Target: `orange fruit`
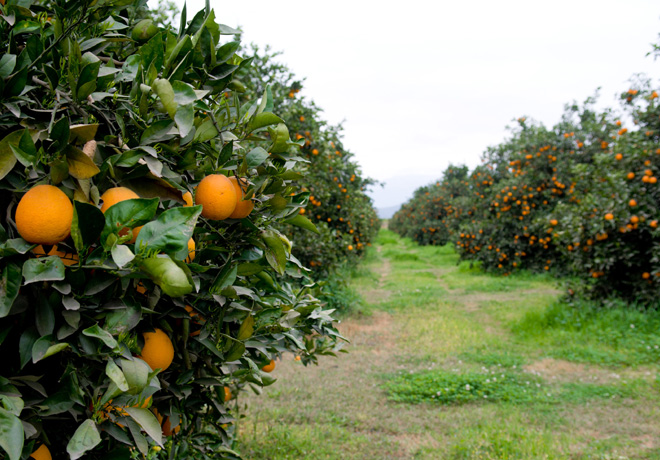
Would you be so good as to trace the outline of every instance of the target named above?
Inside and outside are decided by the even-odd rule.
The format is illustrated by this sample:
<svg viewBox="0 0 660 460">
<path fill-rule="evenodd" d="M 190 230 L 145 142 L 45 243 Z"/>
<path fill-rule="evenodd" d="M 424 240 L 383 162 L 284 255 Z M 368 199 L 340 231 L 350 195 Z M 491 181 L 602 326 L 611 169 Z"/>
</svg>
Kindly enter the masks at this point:
<svg viewBox="0 0 660 460">
<path fill-rule="evenodd" d="M 230 400 L 231 400 L 232 396 L 231 389 L 227 386 L 225 386 L 224 389 L 224 401 L 226 402 Z"/>
<path fill-rule="evenodd" d="M 32 251 L 37 258 L 45 256 L 52 256 L 56 255 L 60 257 L 65 266 L 70 266 L 75 265 L 79 263 L 79 258 L 77 254 L 70 253 L 66 253 L 63 251 L 59 251 L 57 245 L 53 245 L 50 249 L 48 253 L 46 253 L 44 247 L 41 245 L 37 245 Z"/>
<path fill-rule="evenodd" d="M 157 409 L 152 409 L 162 427 L 163 434 L 168 437 L 179 432 L 181 428 L 181 423 L 172 429 L 171 424 L 170 417 L 165 418 L 159 413 Z"/>
<path fill-rule="evenodd" d="M 187 245 L 188 247 L 188 255 L 186 259 L 184 261 L 187 263 L 192 263 L 195 257 L 195 253 L 196 245 L 193 238 L 190 238 Z"/>
<path fill-rule="evenodd" d="M 634 178 L 635 176 L 636 175 L 632 172 L 630 172 L 627 174 L 627 178 L 630 180 Z"/>
<path fill-rule="evenodd" d="M 618 160 L 622 160 L 623 156 L 621 153 L 619 153 L 615 155 L 615 159 Z"/>
<path fill-rule="evenodd" d="M 185 203 L 184 206 L 189 207 L 189 206 L 193 206 L 193 199 L 192 194 L 188 191 L 182 195 L 182 199 L 183 199 Z"/>
<path fill-rule="evenodd" d="M 552 219 L 551 221 L 550 219 L 550 223 L 552 226 L 556 226 L 558 223 L 558 221 L 556 219 Z"/>
<path fill-rule="evenodd" d="M 234 188 L 237 197 L 235 209 L 229 217 L 233 219 L 241 219 L 247 217 L 252 211 L 254 207 L 254 202 L 251 200 L 243 200 L 245 195 L 244 191 L 247 187 L 247 182 L 245 179 L 241 179 L 240 186 L 236 177 L 232 177 L 229 178 Z"/>
<path fill-rule="evenodd" d="M 275 367 L 275 361 L 271 359 L 269 364 L 266 365 L 262 367 L 262 371 L 269 373 L 273 371 Z"/>
<path fill-rule="evenodd" d="M 635 207 L 637 204 L 636 200 L 632 199 L 629 202 L 629 206 L 631 207 Z"/>
<path fill-rule="evenodd" d="M 43 444 L 29 456 L 31 457 L 29 458 L 34 458 L 36 460 L 52 460 L 52 458 L 51 454 L 49 450 L 45 444 Z"/>
<path fill-rule="evenodd" d="M 103 202 L 100 209 L 104 213 L 113 205 L 122 201 L 139 198 L 137 194 L 131 190 L 125 187 L 115 187 L 107 190 L 100 197 Z M 129 244 L 134 243 L 142 226 L 133 228 L 133 238 L 128 242 Z M 119 233 L 120 236 L 124 236 L 128 233 L 128 229 L 124 228 Z"/>
<path fill-rule="evenodd" d="M 630 221 L 634 224 L 639 222 L 639 218 L 636 216 L 632 216 L 630 219 Z"/>
<path fill-rule="evenodd" d="M 605 219 L 608 220 L 612 220 L 614 218 L 613 214 L 609 213 L 608 212 L 605 216 Z"/>
<path fill-rule="evenodd" d="M 58 188 L 51 185 L 37 185 L 24 194 L 17 206 L 15 216 L 16 228 L 21 237 L 31 243 L 53 245 L 62 241 L 69 236 L 73 217 L 73 206 L 67 195 Z"/>
<path fill-rule="evenodd" d="M 145 343 L 140 356 L 153 370 L 160 369 L 164 372 L 171 364 L 174 357 L 174 350 L 172 342 L 165 332 L 160 329 L 156 328 L 154 332 L 150 332 L 142 333 Z"/>
<path fill-rule="evenodd" d="M 235 189 L 231 182 L 226 176 L 219 174 L 211 174 L 202 179 L 196 188 L 195 203 L 203 206 L 201 215 L 212 220 L 223 220 L 229 217 L 235 210 L 237 201 Z"/>
</svg>

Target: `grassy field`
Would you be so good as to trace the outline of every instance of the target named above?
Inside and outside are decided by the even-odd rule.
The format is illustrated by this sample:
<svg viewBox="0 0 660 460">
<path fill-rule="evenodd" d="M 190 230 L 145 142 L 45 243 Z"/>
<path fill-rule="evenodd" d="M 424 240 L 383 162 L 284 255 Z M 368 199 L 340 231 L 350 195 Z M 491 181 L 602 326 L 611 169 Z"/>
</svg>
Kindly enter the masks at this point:
<svg viewBox="0 0 660 460">
<path fill-rule="evenodd" d="M 279 381 L 258 397 L 243 397 L 239 402 L 246 416 L 238 425 L 241 452 L 252 459 L 660 459 L 660 316 L 617 307 L 599 311 L 590 305 L 562 303 L 558 284 L 552 278 L 521 273 L 507 278 L 486 275 L 465 263 L 459 264 L 451 247 L 419 247 L 384 229 L 360 271 L 351 274 L 351 283 L 365 301 L 340 326 L 344 335 L 350 339 L 349 354 L 321 359 L 320 366 L 306 368 L 289 357 L 279 362 L 273 374 Z"/>
</svg>

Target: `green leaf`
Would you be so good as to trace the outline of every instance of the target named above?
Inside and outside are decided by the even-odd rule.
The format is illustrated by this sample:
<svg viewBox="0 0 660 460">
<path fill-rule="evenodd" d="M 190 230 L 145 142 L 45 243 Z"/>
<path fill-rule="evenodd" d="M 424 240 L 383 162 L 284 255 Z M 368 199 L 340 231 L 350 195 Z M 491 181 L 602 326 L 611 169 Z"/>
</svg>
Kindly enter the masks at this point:
<svg viewBox="0 0 660 460">
<path fill-rule="evenodd" d="M 118 267 L 122 268 L 133 260 L 134 260 L 135 256 L 128 246 L 124 245 L 118 245 L 111 248 L 111 253 L 113 260 Z"/>
<path fill-rule="evenodd" d="M 247 154 L 246 157 L 247 164 L 249 168 L 254 168 L 260 165 L 268 158 L 269 154 L 267 151 L 260 147 L 256 147 Z"/>
<path fill-rule="evenodd" d="M 216 54 L 216 64 L 222 64 L 228 61 L 236 52 L 240 47 L 240 41 L 232 41 L 234 42 L 229 42 L 221 46 L 218 50 Z"/>
<path fill-rule="evenodd" d="M 264 112 L 258 114 L 251 118 L 247 126 L 247 132 L 250 133 L 256 130 L 272 125 L 277 124 L 284 123 L 284 121 L 279 117 L 271 112 Z"/>
<path fill-rule="evenodd" d="M 217 293 L 230 286 L 232 286 L 236 279 L 238 271 L 238 266 L 227 263 L 220 272 L 217 276 L 209 290 L 211 294 Z"/>
<path fill-rule="evenodd" d="M 5 96 L 9 98 L 19 96 L 23 91 L 27 83 L 28 71 L 28 67 L 25 67 L 13 75 L 5 85 Z"/>
<path fill-rule="evenodd" d="M 129 386 L 131 394 L 136 394 L 142 391 L 147 386 L 149 374 L 152 371 L 147 363 L 140 359 L 134 359 L 130 360 L 126 359 L 120 359 L 120 366 L 123 372 L 125 378 Z"/>
<path fill-rule="evenodd" d="M 16 163 L 17 159 L 11 147 L 14 146 L 18 146 L 21 137 L 23 133 L 23 130 L 19 130 L 11 133 L 4 137 L 0 142 L 0 179 L 2 179 L 12 170 Z"/>
<path fill-rule="evenodd" d="M 40 338 L 34 343 L 31 352 L 32 363 L 36 363 L 57 353 L 69 347 L 69 343 L 58 343 L 52 344 L 52 336 L 48 335 Z"/>
<path fill-rule="evenodd" d="M 180 297 L 193 291 L 193 287 L 184 269 L 169 257 L 156 257 L 154 258 L 144 259 L 141 263 L 141 268 L 155 283 L 159 285 L 164 293 L 172 297 Z"/>
<path fill-rule="evenodd" d="M 0 78 L 7 79 L 12 73 L 16 65 L 16 55 L 12 54 L 4 54 L 0 60 Z"/>
<path fill-rule="evenodd" d="M 122 371 L 112 359 L 107 362 L 106 369 L 106 374 L 115 384 L 121 391 L 126 392 L 129 390 L 129 385 Z"/>
<path fill-rule="evenodd" d="M 64 149 L 68 145 L 70 134 L 69 120 L 65 116 L 56 122 L 55 122 L 50 132 L 49 136 L 57 145 L 57 149 L 54 151 L 58 152 Z"/>
<path fill-rule="evenodd" d="M 10 460 L 19 460 L 20 458 L 24 443 L 24 433 L 23 426 L 20 419 L 16 416 L 2 408 L 0 408 L 0 445 L 8 455 Z"/>
<path fill-rule="evenodd" d="M 172 83 L 172 87 L 174 94 L 174 100 L 177 104 L 182 105 L 186 105 L 191 103 L 198 99 L 194 89 L 190 84 L 180 81 L 175 81 Z"/>
<path fill-rule="evenodd" d="M 32 357 L 32 352 L 34 345 L 39 338 L 39 334 L 34 327 L 30 327 L 24 331 L 19 340 L 19 350 L 20 364 L 22 369 L 31 359 Z"/>
<path fill-rule="evenodd" d="M 246 349 L 244 343 L 239 341 L 234 341 L 231 346 L 229 350 L 225 354 L 225 360 L 228 362 L 236 361 L 242 357 Z"/>
<path fill-rule="evenodd" d="M 164 60 L 164 51 L 162 33 L 159 33 L 154 36 L 144 45 L 139 50 L 142 60 L 142 69 L 149 69 L 152 64 L 157 74 L 161 70 Z"/>
<path fill-rule="evenodd" d="M 191 102 L 190 104 L 182 105 L 178 106 L 174 119 L 178 129 L 181 137 L 184 138 L 192 131 L 194 124 L 194 112 L 193 105 Z"/>
<path fill-rule="evenodd" d="M 196 130 L 194 138 L 195 142 L 205 142 L 214 138 L 219 134 L 213 123 L 210 119 L 205 120 Z"/>
<path fill-rule="evenodd" d="M 162 428 L 156 417 L 148 408 L 126 407 L 125 410 L 140 426 L 159 446 L 163 446 L 162 439 Z"/>
<path fill-rule="evenodd" d="M 46 257 L 29 259 L 25 262 L 22 269 L 22 274 L 25 280 L 25 284 L 28 284 L 39 281 L 59 281 L 65 279 L 65 267 L 60 257 L 58 256 L 50 256 Z"/>
<path fill-rule="evenodd" d="M 317 234 L 320 234 L 320 232 L 316 226 L 306 217 L 300 214 L 296 214 L 293 218 L 287 219 L 285 222 L 292 225 L 305 229 Z"/>
<path fill-rule="evenodd" d="M 90 246 L 97 241 L 105 225 L 105 216 L 97 207 L 80 201 L 74 200 L 74 212 L 71 230 L 71 234 L 76 248 L 79 254 L 83 253 L 85 248 Z"/>
<path fill-rule="evenodd" d="M 143 145 L 147 145 L 172 139 L 179 134 L 174 122 L 169 120 L 161 120 L 154 123 L 142 133 L 140 144 Z"/>
<path fill-rule="evenodd" d="M 288 129 L 285 124 L 281 123 L 275 128 L 268 128 L 272 142 L 269 151 L 273 153 L 282 153 L 286 152 L 289 148 L 288 142 L 289 140 L 289 133 Z"/>
<path fill-rule="evenodd" d="M 68 145 L 65 149 L 66 157 L 69 169 L 69 174 L 79 180 L 91 178 L 100 172 L 100 170 L 93 160 L 81 150 L 72 145 Z"/>
<path fill-rule="evenodd" d="M 75 460 L 82 457 L 85 453 L 101 443 L 101 438 L 97 427 L 93 420 L 89 419 L 83 422 L 78 428 L 69 442 L 66 449 L 71 459 L 71 460 Z"/>
<path fill-rule="evenodd" d="M 77 82 L 75 95 L 78 101 L 84 100 L 93 92 L 94 92 L 97 86 L 97 80 L 101 63 L 94 55 L 97 60 L 88 64 L 83 67 L 81 73 Z M 84 57 L 89 55 L 93 56 L 91 53 L 85 53 Z"/>
<path fill-rule="evenodd" d="M 139 324 L 141 316 L 141 308 L 138 306 L 124 304 L 124 301 L 118 300 L 119 306 L 106 316 L 104 328 L 113 335 L 118 335 L 129 331 Z"/>
<path fill-rule="evenodd" d="M 107 243 L 108 237 L 113 234 L 116 235 L 124 228 L 134 228 L 150 221 L 155 215 L 159 202 L 159 198 L 147 199 L 138 198 L 125 200 L 117 203 L 108 208 L 105 213 L 105 223 L 104 228 L 101 234 L 101 242 L 107 250 L 113 245 Z"/>
<path fill-rule="evenodd" d="M 153 90 L 159 98 L 170 117 L 170 118 L 174 119 L 177 111 L 177 104 L 174 99 L 174 92 L 172 86 L 168 80 L 164 79 L 158 78 L 151 85 Z"/>
<path fill-rule="evenodd" d="M 202 209 L 201 205 L 189 207 L 177 207 L 166 210 L 154 221 L 147 223 L 140 232 L 136 241 L 136 248 L 146 248 L 151 251 L 156 251 L 168 254 L 175 254 L 187 248 Z"/>
<path fill-rule="evenodd" d="M 252 336 L 254 332 L 254 327 L 255 321 L 253 315 L 248 315 L 241 325 L 238 332 L 237 339 L 240 340 L 245 340 Z"/>
<path fill-rule="evenodd" d="M 286 254 L 286 250 L 284 244 L 274 231 L 270 230 L 262 231 L 262 239 L 266 244 L 266 248 L 265 252 L 266 258 L 270 266 L 282 276 L 284 273 L 287 259 Z"/>
<path fill-rule="evenodd" d="M 44 336 L 52 334 L 55 326 L 55 317 L 53 309 L 45 296 L 40 296 L 36 299 L 35 318 L 35 322 L 37 329 L 41 336 Z"/>
<path fill-rule="evenodd" d="M 18 295 L 21 284 L 21 269 L 17 264 L 10 263 L 3 269 L 2 278 L 0 281 L 0 318 L 7 316 L 15 299 Z"/>
<path fill-rule="evenodd" d="M 96 338 L 102 341 L 108 348 L 114 349 L 118 347 L 118 343 L 111 334 L 107 331 L 98 326 L 100 325 L 96 324 L 82 331 L 83 335 L 90 337 Z"/>
</svg>

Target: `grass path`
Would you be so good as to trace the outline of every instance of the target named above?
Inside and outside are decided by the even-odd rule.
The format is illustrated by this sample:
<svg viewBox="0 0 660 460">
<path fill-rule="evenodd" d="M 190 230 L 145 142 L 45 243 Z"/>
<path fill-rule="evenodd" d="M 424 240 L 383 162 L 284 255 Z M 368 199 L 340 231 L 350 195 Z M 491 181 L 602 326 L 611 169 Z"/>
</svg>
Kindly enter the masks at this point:
<svg viewBox="0 0 660 460">
<path fill-rule="evenodd" d="M 457 257 L 450 248 L 419 247 L 384 229 L 365 264 L 351 279 L 367 305 L 339 325 L 343 334 L 351 340 L 348 355 L 322 359 L 319 366 L 305 367 L 287 356 L 273 372 L 279 381 L 260 396 L 240 400 L 247 404 L 246 417 L 239 424 L 241 449 L 248 459 L 271 459 L 660 459 L 660 401 L 659 368 L 660 320 L 647 314 L 615 310 L 597 316 L 556 301 L 561 293 L 550 278 L 521 274 L 506 278 L 488 276 L 465 264 L 457 265 Z"/>
</svg>

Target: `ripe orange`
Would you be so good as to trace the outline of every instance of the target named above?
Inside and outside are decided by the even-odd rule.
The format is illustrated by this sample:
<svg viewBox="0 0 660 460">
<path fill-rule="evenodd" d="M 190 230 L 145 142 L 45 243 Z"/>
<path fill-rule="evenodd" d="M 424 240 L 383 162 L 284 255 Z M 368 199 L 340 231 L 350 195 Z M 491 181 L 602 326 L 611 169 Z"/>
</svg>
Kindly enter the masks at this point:
<svg viewBox="0 0 660 460">
<path fill-rule="evenodd" d="M 45 444 L 43 444 L 29 456 L 31 457 L 29 458 L 34 458 L 36 460 L 52 460 L 52 458 L 51 454 L 49 450 Z"/>
<path fill-rule="evenodd" d="M 614 217 L 612 213 L 608 213 L 606 214 L 605 215 L 605 219 L 608 220 L 612 220 Z"/>
<path fill-rule="evenodd" d="M 639 218 L 636 216 L 632 216 L 630 219 L 630 221 L 634 224 L 638 223 L 639 222 Z"/>
<path fill-rule="evenodd" d="M 100 209 L 104 213 L 113 205 L 122 201 L 139 198 L 137 194 L 131 190 L 125 187 L 115 187 L 107 190 L 101 195 L 102 205 Z M 133 228 L 133 238 L 127 243 L 131 244 L 134 243 L 142 226 Z M 128 229 L 124 228 L 119 233 L 120 236 L 124 236 L 128 233 Z"/>
<path fill-rule="evenodd" d="M 275 367 L 275 361 L 271 359 L 269 364 L 266 365 L 262 367 L 262 371 L 269 373 L 273 371 Z"/>
<path fill-rule="evenodd" d="M 44 247 L 41 245 L 37 245 L 32 251 L 37 258 L 45 256 L 52 256 L 56 255 L 60 257 L 64 265 L 69 266 L 75 265 L 79 263 L 79 258 L 77 254 L 71 253 L 67 253 L 63 251 L 59 251 L 57 245 L 53 245 L 50 249 L 48 253 L 46 253 Z"/>
<path fill-rule="evenodd" d="M 553 226 L 557 226 L 558 222 L 556 219 L 552 219 L 551 221 L 550 219 L 550 224 Z"/>
<path fill-rule="evenodd" d="M 179 432 L 181 428 L 181 424 L 177 425 L 176 427 L 172 428 L 171 424 L 170 417 L 165 418 L 159 413 L 157 409 L 154 408 L 153 411 L 158 421 L 161 425 L 162 429 L 164 435 L 168 437 Z"/>
<path fill-rule="evenodd" d="M 193 238 L 190 238 L 187 245 L 188 247 L 188 255 L 186 259 L 184 261 L 187 263 L 192 263 L 195 257 L 195 252 L 196 246 L 195 242 Z"/>
<path fill-rule="evenodd" d="M 632 172 L 630 172 L 627 174 L 627 178 L 630 180 L 634 178 L 635 176 L 636 175 Z"/>
<path fill-rule="evenodd" d="M 632 199 L 629 202 L 629 206 L 631 207 L 635 207 L 637 204 L 636 200 Z"/>
<path fill-rule="evenodd" d="M 241 179 L 241 183 L 240 186 L 236 177 L 233 176 L 229 178 L 234 188 L 237 197 L 236 202 L 236 206 L 234 210 L 229 217 L 233 219 L 241 219 L 247 217 L 252 211 L 254 207 L 254 202 L 251 200 L 243 200 L 244 196 L 245 196 L 244 189 L 247 188 L 247 183 L 245 179 Z"/>
<path fill-rule="evenodd" d="M 73 217 L 73 206 L 67 195 L 58 188 L 51 185 L 37 185 L 24 194 L 17 206 L 15 216 L 16 228 L 21 237 L 31 243 L 53 245 L 62 241 L 69 236 Z"/>
<path fill-rule="evenodd" d="M 622 160 L 623 156 L 621 153 L 619 153 L 615 155 L 615 159 L 618 160 Z"/>
<path fill-rule="evenodd" d="M 232 396 L 231 389 L 227 386 L 225 386 L 224 389 L 224 401 L 226 402 L 230 400 L 231 400 Z"/>
<path fill-rule="evenodd" d="M 164 372 L 171 364 L 174 357 L 174 350 L 172 342 L 165 332 L 160 329 L 156 328 L 154 332 L 150 332 L 142 333 L 145 343 L 140 356 L 153 370 L 160 368 Z"/>
<path fill-rule="evenodd" d="M 223 220 L 229 217 L 234 211 L 237 202 L 235 189 L 231 182 L 226 176 L 219 174 L 212 174 L 202 179 L 196 188 L 195 203 L 203 206 L 202 212 L 202 216 L 212 220 Z"/>
<path fill-rule="evenodd" d="M 182 195 L 182 199 L 184 200 L 185 204 L 186 207 L 193 206 L 193 199 L 192 194 L 188 191 Z"/>
</svg>

